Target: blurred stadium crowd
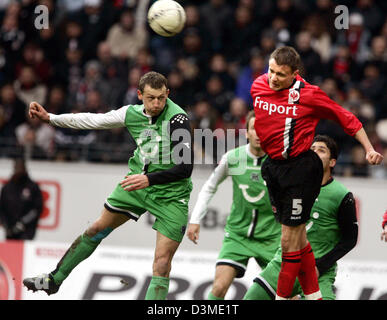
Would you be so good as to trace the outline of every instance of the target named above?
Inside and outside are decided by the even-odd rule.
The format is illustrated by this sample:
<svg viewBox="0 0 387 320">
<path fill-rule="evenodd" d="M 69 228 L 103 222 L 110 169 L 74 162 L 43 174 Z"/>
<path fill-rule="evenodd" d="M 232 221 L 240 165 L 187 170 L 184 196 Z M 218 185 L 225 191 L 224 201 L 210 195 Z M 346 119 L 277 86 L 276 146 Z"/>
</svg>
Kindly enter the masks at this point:
<svg viewBox="0 0 387 320">
<path fill-rule="evenodd" d="M 125 129 L 101 131 L 83 131 L 55 128 L 28 118 L 26 111 L 30 101 L 38 101 L 51 113 L 80 112 L 106 112 L 124 105 L 138 103 L 136 90 L 139 78 L 147 71 L 154 70 L 167 75 L 171 92 L 170 97 L 188 112 L 194 129 L 241 129 L 245 128 L 245 115 L 253 108 L 249 90 L 254 78 L 267 71 L 268 56 L 279 45 L 292 45 L 298 50 L 304 63 L 302 75 L 306 80 L 321 87 L 330 97 L 357 115 L 363 124 L 377 150 L 387 157 L 387 0 L 334 1 L 330 0 L 238 0 L 178 1 L 184 6 L 187 16 L 186 26 L 180 34 L 171 38 L 158 37 L 147 25 L 146 13 L 153 0 L 0 0 L 0 157 L 12 157 L 22 153 L 28 158 L 69 161 L 126 162 L 134 143 Z M 318 133 L 325 133 L 335 137 L 342 151 L 336 170 L 338 175 L 387 178 L 387 165 L 372 170 L 366 163 L 362 148 L 337 125 L 329 121 L 322 121 L 318 127 Z M 349 29 L 335 29 L 335 7 L 340 4 L 349 8 Z M 39 5 L 47 6 L 49 13 L 49 28 L 37 29 L 34 23 L 38 14 L 33 11 Z M 215 139 L 224 143 L 225 136 L 219 133 Z"/>
</svg>

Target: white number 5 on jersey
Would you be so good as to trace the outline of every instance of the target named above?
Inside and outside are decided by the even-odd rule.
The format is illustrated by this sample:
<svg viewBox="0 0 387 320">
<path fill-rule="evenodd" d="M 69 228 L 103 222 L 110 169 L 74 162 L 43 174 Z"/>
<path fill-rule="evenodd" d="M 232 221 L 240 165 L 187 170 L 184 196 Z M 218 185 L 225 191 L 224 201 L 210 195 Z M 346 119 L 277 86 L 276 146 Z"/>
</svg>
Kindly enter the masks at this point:
<svg viewBox="0 0 387 320">
<path fill-rule="evenodd" d="M 292 215 L 297 215 L 301 214 L 302 210 L 302 199 L 293 199 L 292 210 Z"/>
</svg>

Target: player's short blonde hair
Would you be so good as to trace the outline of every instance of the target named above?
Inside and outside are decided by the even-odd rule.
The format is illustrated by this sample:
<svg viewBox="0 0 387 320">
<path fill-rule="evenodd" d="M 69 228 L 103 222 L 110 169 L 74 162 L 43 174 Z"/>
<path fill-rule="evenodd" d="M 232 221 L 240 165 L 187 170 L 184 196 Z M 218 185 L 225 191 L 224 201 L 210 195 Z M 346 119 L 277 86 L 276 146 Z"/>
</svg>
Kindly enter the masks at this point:
<svg viewBox="0 0 387 320">
<path fill-rule="evenodd" d="M 167 80 L 162 74 L 152 71 L 149 72 L 144 74 L 140 79 L 138 88 L 142 94 L 144 91 L 145 86 L 148 85 L 152 88 L 155 89 L 160 89 L 164 87 L 165 86 L 168 90 L 168 84 Z"/>
<path fill-rule="evenodd" d="M 277 64 L 281 66 L 286 65 L 290 67 L 292 71 L 293 72 L 300 69 L 302 64 L 301 65 L 301 60 L 300 56 L 296 50 L 292 47 L 288 46 L 284 46 L 278 48 L 274 50 L 270 56 L 270 59 L 274 59 Z"/>
</svg>

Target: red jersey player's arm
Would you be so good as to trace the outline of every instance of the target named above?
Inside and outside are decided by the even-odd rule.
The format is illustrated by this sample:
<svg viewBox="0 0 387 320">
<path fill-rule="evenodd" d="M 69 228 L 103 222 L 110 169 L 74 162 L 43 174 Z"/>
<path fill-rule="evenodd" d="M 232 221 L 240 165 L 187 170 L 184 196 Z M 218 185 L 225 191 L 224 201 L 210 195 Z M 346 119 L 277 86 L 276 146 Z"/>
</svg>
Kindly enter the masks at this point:
<svg viewBox="0 0 387 320">
<path fill-rule="evenodd" d="M 313 112 L 318 118 L 322 119 L 326 118 L 337 122 L 342 127 L 345 132 L 360 142 L 366 153 L 366 160 L 372 165 L 381 163 L 384 157 L 379 153 L 375 151 L 361 123 L 354 114 L 345 109 L 327 96 L 320 88 L 314 86 L 313 95 L 306 95 L 305 103 L 313 108 Z"/>
<path fill-rule="evenodd" d="M 376 164 L 380 164 L 383 160 L 383 156 L 379 153 L 375 151 L 364 129 L 365 128 L 362 128 L 356 133 L 354 137 L 361 143 L 366 153 L 366 158 L 368 162 L 372 165 Z"/>
<path fill-rule="evenodd" d="M 363 127 L 361 123 L 355 115 L 349 111 L 345 109 L 337 103 L 328 97 L 326 93 L 316 86 L 312 86 L 314 90 L 308 90 L 309 94 L 305 95 L 305 101 L 302 94 L 301 97 L 302 101 L 299 104 L 305 104 L 311 107 L 314 116 L 320 119 L 328 119 L 334 121 L 340 125 L 347 134 L 351 136 L 355 136 L 358 131 Z"/>
</svg>

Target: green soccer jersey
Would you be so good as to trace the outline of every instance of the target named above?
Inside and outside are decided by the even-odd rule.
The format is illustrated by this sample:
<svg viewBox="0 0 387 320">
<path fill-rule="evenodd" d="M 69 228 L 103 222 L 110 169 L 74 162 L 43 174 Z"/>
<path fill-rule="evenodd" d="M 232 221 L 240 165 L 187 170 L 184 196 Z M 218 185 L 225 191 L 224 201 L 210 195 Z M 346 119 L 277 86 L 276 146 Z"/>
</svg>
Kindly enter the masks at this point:
<svg viewBox="0 0 387 320">
<path fill-rule="evenodd" d="M 280 224 L 274 218 L 266 184 L 261 175 L 261 165 L 267 156 L 260 158 L 254 157 L 249 151 L 248 146 L 243 146 L 232 150 L 226 154 L 228 171 L 231 176 L 233 184 L 233 200 L 230 214 L 227 219 L 225 230 L 227 232 L 232 232 L 252 239 L 263 240 L 278 237 L 281 232 Z M 237 171 L 244 172 L 242 175 Z"/>
<path fill-rule="evenodd" d="M 186 115 L 185 111 L 169 99 L 167 99 L 166 106 L 160 115 L 156 119 L 145 114 L 143 105 L 133 105 L 127 108 L 125 119 L 125 126 L 136 142 L 137 147 L 133 155 L 128 161 L 130 174 L 137 174 L 157 172 L 170 169 L 176 165 L 172 156 L 173 152 L 169 130 L 169 126 L 171 119 L 178 115 Z M 159 197 L 164 198 L 179 197 L 184 198 L 191 192 L 192 188 L 191 178 L 187 178 L 163 184 L 158 184 L 152 185 L 146 189 L 150 193 L 156 192 Z"/>
<path fill-rule="evenodd" d="M 336 180 L 332 180 L 331 182 L 321 187 L 320 192 L 311 211 L 311 216 L 309 222 L 306 227 L 307 229 L 307 237 L 313 249 L 316 258 L 319 258 L 333 249 L 339 241 L 341 237 L 341 232 L 339 227 L 337 215 L 342 201 L 349 191 L 344 185 Z"/>
<path fill-rule="evenodd" d="M 355 244 L 357 237 L 357 224 L 355 204 L 352 193 L 338 181 L 333 179 L 321 187 L 319 195 L 315 202 L 311 212 L 311 217 L 307 225 L 307 237 L 313 250 L 316 261 L 316 266 L 320 273 L 319 280 L 319 286 L 324 300 L 332 300 L 336 297 L 333 289 L 333 285 L 335 281 L 337 269 L 337 260 L 339 259 L 351 250 Z M 282 252 L 280 245 L 273 258 L 265 268 L 254 281 L 254 285 L 250 287 L 244 299 L 267 299 L 275 297 L 278 279 L 281 268 L 282 258 Z M 299 294 L 303 292 L 297 279 L 295 285 L 292 295 Z M 344 231 L 340 229 L 339 220 L 346 225 L 346 237 L 343 233 Z M 340 243 L 343 244 L 340 248 Z"/>
<path fill-rule="evenodd" d="M 260 158 L 253 155 L 249 150 L 250 146 L 249 144 L 237 148 L 230 151 L 225 154 L 217 167 L 203 186 L 200 192 L 191 216 L 190 223 L 199 224 L 202 218 L 206 215 L 209 202 L 215 193 L 219 184 L 223 182 L 227 177 L 231 177 L 233 188 L 233 200 L 230 213 L 227 219 L 225 230 L 227 238 L 227 233 L 232 233 L 244 238 L 248 238 L 256 240 L 266 240 L 279 237 L 281 231 L 279 223 L 275 219 L 265 183 L 261 175 L 261 165 L 266 158 L 266 156 Z"/>
</svg>

